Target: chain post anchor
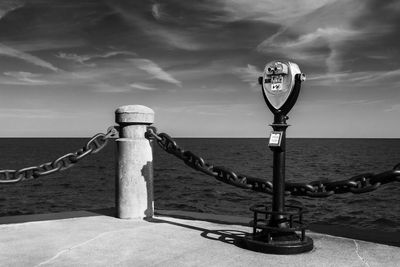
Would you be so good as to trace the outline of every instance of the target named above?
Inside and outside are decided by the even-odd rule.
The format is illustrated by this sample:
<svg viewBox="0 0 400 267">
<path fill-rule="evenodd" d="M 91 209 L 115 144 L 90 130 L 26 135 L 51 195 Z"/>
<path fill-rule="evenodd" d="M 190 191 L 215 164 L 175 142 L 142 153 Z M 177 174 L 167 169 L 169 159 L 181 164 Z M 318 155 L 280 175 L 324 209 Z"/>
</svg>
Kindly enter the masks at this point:
<svg viewBox="0 0 400 267">
<path fill-rule="evenodd" d="M 122 127 L 115 125 L 111 126 L 107 129 L 107 132 L 104 138 L 106 139 L 115 138 L 119 138 L 120 132 L 120 128 Z"/>
</svg>

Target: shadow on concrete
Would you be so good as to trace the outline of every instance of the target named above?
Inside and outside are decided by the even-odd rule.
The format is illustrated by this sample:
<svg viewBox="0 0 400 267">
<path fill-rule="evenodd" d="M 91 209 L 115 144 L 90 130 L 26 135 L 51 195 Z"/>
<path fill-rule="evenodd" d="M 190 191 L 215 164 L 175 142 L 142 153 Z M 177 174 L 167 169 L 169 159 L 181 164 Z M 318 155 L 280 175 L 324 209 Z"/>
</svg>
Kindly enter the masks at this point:
<svg viewBox="0 0 400 267">
<path fill-rule="evenodd" d="M 152 223 L 165 223 L 194 230 L 201 232 L 200 235 L 201 236 L 207 239 L 208 239 L 234 245 L 236 246 L 235 240 L 244 237 L 247 233 L 243 231 L 234 230 L 226 229 L 216 230 L 212 230 L 185 224 L 156 218 L 146 218 L 145 220 Z"/>
<path fill-rule="evenodd" d="M 205 221 L 215 223 L 229 225 L 235 225 L 248 226 L 251 219 L 244 217 L 235 216 L 229 215 L 220 215 L 208 213 L 192 212 L 188 211 L 172 210 L 156 210 L 155 212 L 156 216 L 178 218 L 178 219 L 197 220 Z"/>
<path fill-rule="evenodd" d="M 142 175 L 144 178 L 146 183 L 147 201 L 147 208 L 144 212 L 144 216 L 147 217 L 151 217 L 155 214 L 153 214 L 154 210 L 153 203 L 154 196 L 153 189 L 154 188 L 153 181 L 153 163 L 152 161 L 148 161 L 143 167 L 141 171 Z"/>
<path fill-rule="evenodd" d="M 243 231 L 233 230 L 206 230 L 201 233 L 202 238 L 203 237 L 209 239 L 231 244 L 236 245 L 235 240 L 245 237 L 247 233 Z"/>
<path fill-rule="evenodd" d="M 355 228 L 324 224 L 310 224 L 308 230 L 313 232 L 335 236 L 366 241 L 376 243 L 400 247 L 400 233 L 396 232 L 387 232 L 375 230 L 364 230 Z M 174 210 L 158 210 L 154 213 L 159 216 L 173 217 L 181 219 L 206 221 L 214 223 L 230 225 L 236 225 L 249 226 L 250 218 L 227 215 L 219 215 L 203 213 Z M 249 227 L 249 233 L 251 230 Z"/>
</svg>

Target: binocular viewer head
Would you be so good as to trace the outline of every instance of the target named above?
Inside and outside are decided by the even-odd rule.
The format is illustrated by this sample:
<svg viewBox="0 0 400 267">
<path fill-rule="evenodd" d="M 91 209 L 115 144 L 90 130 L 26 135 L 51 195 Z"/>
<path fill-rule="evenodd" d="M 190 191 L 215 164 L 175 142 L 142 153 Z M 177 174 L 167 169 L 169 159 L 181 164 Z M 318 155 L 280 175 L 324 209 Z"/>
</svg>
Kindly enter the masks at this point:
<svg viewBox="0 0 400 267">
<path fill-rule="evenodd" d="M 305 75 L 300 70 L 297 64 L 287 61 L 272 61 L 265 65 L 263 76 L 258 78 L 261 86 L 265 101 L 270 109 L 275 114 L 279 114 L 286 115 L 294 105 L 297 99 L 299 93 L 301 82 L 305 80 Z"/>
</svg>

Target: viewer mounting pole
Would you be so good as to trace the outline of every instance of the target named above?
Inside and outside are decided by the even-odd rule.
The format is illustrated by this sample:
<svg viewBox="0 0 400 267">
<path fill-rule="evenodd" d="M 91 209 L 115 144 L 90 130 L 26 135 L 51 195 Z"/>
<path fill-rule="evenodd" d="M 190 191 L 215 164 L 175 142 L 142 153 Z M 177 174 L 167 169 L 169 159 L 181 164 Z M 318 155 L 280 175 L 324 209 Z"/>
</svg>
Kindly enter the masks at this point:
<svg viewBox="0 0 400 267">
<path fill-rule="evenodd" d="M 117 217 L 124 219 L 137 219 L 147 217 L 152 217 L 154 212 L 153 187 L 153 167 L 152 163 L 153 159 L 152 152 L 152 148 L 149 140 L 144 137 L 148 126 L 154 122 L 154 111 L 147 107 L 139 105 L 129 105 L 120 107 L 115 111 L 116 121 L 120 126 L 120 138 L 116 140 L 117 146 L 116 187 L 116 197 Z"/>
<path fill-rule="evenodd" d="M 272 211 L 277 212 L 285 212 L 285 164 L 286 134 L 286 130 L 289 125 L 286 124 L 286 119 L 289 118 L 285 115 L 279 114 L 274 114 L 274 123 L 271 125 L 274 131 L 281 132 L 281 143 L 279 147 L 271 147 L 273 154 L 273 190 L 274 190 L 272 202 Z M 272 216 L 270 223 L 272 226 L 278 227 L 284 225 L 285 227 L 285 223 L 282 223 L 283 216 L 278 214 Z"/>
</svg>

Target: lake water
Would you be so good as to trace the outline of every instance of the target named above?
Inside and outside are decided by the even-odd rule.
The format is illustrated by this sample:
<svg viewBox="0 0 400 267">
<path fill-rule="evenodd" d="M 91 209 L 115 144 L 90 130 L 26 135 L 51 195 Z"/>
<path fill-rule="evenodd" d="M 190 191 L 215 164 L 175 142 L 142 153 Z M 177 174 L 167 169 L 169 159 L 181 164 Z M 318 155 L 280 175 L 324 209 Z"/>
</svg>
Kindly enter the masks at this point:
<svg viewBox="0 0 400 267">
<path fill-rule="evenodd" d="M 115 148 L 112 140 L 109 145 L 102 151 L 85 159 L 71 169 L 34 180 L 12 185 L 0 185 L 0 216 L 109 208 L 114 206 L 115 193 L 114 172 L 114 162 Z M 286 179 L 290 181 L 305 182 L 321 179 L 342 180 L 366 172 L 379 173 L 390 169 L 400 161 L 400 139 L 287 139 Z M 243 216 L 252 217 L 248 206 L 271 201 L 271 196 L 230 186 L 189 168 L 184 163 L 163 151 L 155 145 L 154 157 L 155 208 L 160 209 L 170 209 Z M 324 199 L 314 199 L 306 197 L 287 197 L 288 202 L 299 201 L 309 210 L 304 219 L 310 223 L 320 223 L 362 229 L 377 229 L 388 232 L 400 232 L 400 183 L 391 183 L 382 186 L 374 192 L 356 195 L 351 193 L 332 196 Z M 217 166 L 225 166 L 237 172 L 272 180 L 272 153 L 268 148 L 266 139 L 205 139 L 189 138 L 187 139 L 176 139 L 179 145 L 186 150 L 190 150 Z M 0 167 L 4 169 L 17 169 L 50 161 L 68 152 L 76 151 L 86 143 L 87 139 L 77 138 L 25 138 L 15 139 L 1 138 L 0 143 Z"/>
</svg>

